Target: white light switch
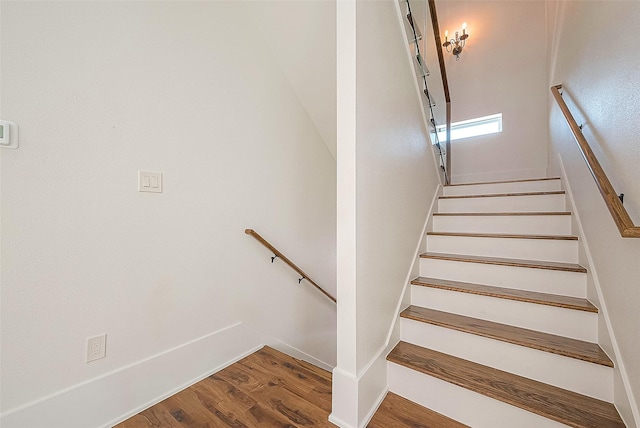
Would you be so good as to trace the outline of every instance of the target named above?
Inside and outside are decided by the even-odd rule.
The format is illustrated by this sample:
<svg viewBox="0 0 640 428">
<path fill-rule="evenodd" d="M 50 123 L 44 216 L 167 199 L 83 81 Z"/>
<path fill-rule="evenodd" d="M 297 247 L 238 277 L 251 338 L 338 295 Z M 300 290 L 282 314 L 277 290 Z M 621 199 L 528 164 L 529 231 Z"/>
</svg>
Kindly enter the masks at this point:
<svg viewBox="0 0 640 428">
<path fill-rule="evenodd" d="M 158 172 L 144 171 L 138 170 L 138 192 L 147 192 L 162 193 L 162 173 Z"/>
</svg>

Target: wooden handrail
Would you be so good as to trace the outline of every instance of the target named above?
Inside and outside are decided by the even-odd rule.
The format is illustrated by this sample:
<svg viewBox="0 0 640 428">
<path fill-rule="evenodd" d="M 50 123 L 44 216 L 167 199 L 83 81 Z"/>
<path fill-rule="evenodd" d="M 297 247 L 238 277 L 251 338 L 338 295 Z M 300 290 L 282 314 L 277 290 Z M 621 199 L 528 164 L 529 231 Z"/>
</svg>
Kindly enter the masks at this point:
<svg viewBox="0 0 640 428">
<path fill-rule="evenodd" d="M 260 235 L 252 229 L 245 229 L 245 233 L 253 237 L 272 252 L 275 257 L 279 258 L 294 270 L 302 277 L 300 280 L 305 279 L 319 290 L 326 296 L 334 302 L 337 303 L 337 300 L 327 292 L 320 286 L 315 282 L 303 271 L 295 264 L 289 259 L 285 256 L 272 245 L 267 241 Z"/>
<path fill-rule="evenodd" d="M 436 9 L 435 0 L 428 0 L 429 7 L 436 46 L 436 51 L 438 55 L 438 60 L 443 87 L 446 105 L 446 140 L 445 144 L 446 158 L 446 181 L 449 185 L 451 182 L 451 146 L 450 142 L 451 128 L 451 104 L 449 88 L 444 59 L 444 57 L 441 46 L 442 46 Z"/>
<path fill-rule="evenodd" d="M 621 202 L 607 176 L 590 147 L 579 126 L 564 101 L 560 92 L 562 85 L 551 86 L 550 89 L 571 130 L 590 171 L 605 202 L 622 237 L 627 237 L 640 238 L 640 227 L 635 225 Z"/>
</svg>

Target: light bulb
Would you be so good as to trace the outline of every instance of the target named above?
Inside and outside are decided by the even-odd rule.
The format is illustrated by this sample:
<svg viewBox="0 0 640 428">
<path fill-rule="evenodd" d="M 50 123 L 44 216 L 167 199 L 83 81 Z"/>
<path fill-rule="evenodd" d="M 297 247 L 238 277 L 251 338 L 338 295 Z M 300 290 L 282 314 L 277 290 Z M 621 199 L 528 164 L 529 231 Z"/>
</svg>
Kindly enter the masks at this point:
<svg viewBox="0 0 640 428">
<path fill-rule="evenodd" d="M 466 30 L 467 27 L 467 23 L 465 22 L 463 22 L 462 26 L 462 30 Z"/>
<path fill-rule="evenodd" d="M 445 30 L 445 36 L 444 34 L 445 41 L 448 41 L 448 30 Z"/>
</svg>

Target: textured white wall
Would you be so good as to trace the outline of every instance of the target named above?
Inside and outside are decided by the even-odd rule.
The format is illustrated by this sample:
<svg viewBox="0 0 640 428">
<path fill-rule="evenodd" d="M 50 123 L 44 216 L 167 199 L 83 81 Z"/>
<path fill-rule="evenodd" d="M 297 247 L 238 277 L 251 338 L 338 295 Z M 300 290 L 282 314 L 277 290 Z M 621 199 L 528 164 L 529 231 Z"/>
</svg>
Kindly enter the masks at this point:
<svg viewBox="0 0 640 428">
<path fill-rule="evenodd" d="M 251 25 L 256 28 L 267 43 L 282 70 L 317 129 L 331 154 L 336 158 L 336 36 L 335 18 L 336 12 L 336 2 L 323 0 L 287 1 L 277 0 L 263 0 L 259 1 L 245 2 L 247 16 L 251 17 Z"/>
<path fill-rule="evenodd" d="M 546 152 L 548 134 L 546 94 L 547 89 L 545 30 L 545 2 L 536 1 L 440 1 L 436 3 L 441 38 L 448 29 L 450 38 L 467 21 L 467 30 L 470 36 L 458 62 L 452 54 L 445 52 L 445 64 L 449 82 L 453 122 L 499 113 L 503 114 L 503 133 L 452 141 L 452 179 L 454 183 L 544 176 L 547 163 Z M 428 83 L 437 100 L 437 116 L 439 125 L 445 123 L 444 99 L 434 44 L 431 39 L 427 43 L 429 68 L 432 74 Z M 433 31 L 430 27 L 426 33 L 432 38 Z"/>
<path fill-rule="evenodd" d="M 247 226 L 256 229 L 335 295 L 335 163 L 303 106 L 264 43 L 247 26 L 242 7 L 233 2 L 2 2 L 2 116 L 20 125 L 21 143 L 19 150 L 1 152 L 2 276 L 2 411 L 6 411 L 121 368 L 239 322 L 245 322 L 330 365 L 335 363 L 335 305 L 308 285 L 298 285 L 296 275 L 280 262 L 271 265 L 268 251 L 242 232 Z M 164 172 L 164 194 L 136 192 L 138 168 Z M 85 338 L 107 332 L 107 358 L 88 364 L 84 362 Z"/>
<path fill-rule="evenodd" d="M 577 121 L 586 125 L 583 131 L 617 191 L 625 193 L 625 205 L 636 225 L 640 224 L 640 143 L 638 136 L 640 129 L 640 77 L 633 71 L 640 68 L 640 55 L 636 54 L 633 38 L 626 37 L 627 31 L 635 27 L 640 19 L 640 4 L 636 2 L 618 2 L 600 1 L 578 2 L 568 1 L 549 3 L 550 85 L 562 83 L 566 89 L 565 99 Z M 549 161 L 551 174 L 558 174 L 558 153 L 562 158 L 593 260 L 592 271 L 597 274 L 621 361 L 628 377 L 627 389 L 633 392 L 631 407 L 627 401 L 624 384 L 616 378 L 616 404 L 621 408 L 629 426 L 633 426 L 629 419 L 634 406 L 636 424 L 640 423 L 640 416 L 637 411 L 640 394 L 640 343 L 637 338 L 640 327 L 640 313 L 637 307 L 640 297 L 638 282 L 640 275 L 640 239 L 621 238 L 569 131 L 565 120 L 549 94 L 550 110 L 550 138 Z"/>
</svg>

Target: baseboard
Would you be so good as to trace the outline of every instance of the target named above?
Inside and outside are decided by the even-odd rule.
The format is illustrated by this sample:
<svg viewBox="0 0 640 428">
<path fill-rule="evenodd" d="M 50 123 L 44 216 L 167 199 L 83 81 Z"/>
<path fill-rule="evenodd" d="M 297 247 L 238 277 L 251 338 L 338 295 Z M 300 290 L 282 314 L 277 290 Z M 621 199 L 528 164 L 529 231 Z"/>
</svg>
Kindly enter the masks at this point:
<svg viewBox="0 0 640 428">
<path fill-rule="evenodd" d="M 570 211 L 573 213 L 572 218 L 588 264 L 588 274 L 592 279 L 598 301 L 600 312 L 605 324 L 611 349 L 609 350 L 615 355 L 609 355 L 615 361 L 614 370 L 614 377 L 618 379 L 622 382 L 623 388 L 617 388 L 614 381 L 614 388 L 619 390 L 623 389 L 626 400 L 626 403 L 620 403 L 617 399 L 615 404 L 621 416 L 629 428 L 640 426 L 640 413 L 630 385 L 626 369 L 622 360 L 618 355 L 621 355 L 610 320 L 606 304 L 598 276 L 580 218 L 580 215 L 576 207 L 571 188 L 561 155 L 558 153 L 558 164 L 562 181 L 569 205 Z M 616 393 L 615 396 L 618 397 L 620 393 Z"/>
<path fill-rule="evenodd" d="M 4 428 L 65 428 L 110 427 L 118 423 L 233 363 L 263 346 L 263 337 L 253 329 L 241 323 L 237 323 L 101 376 L 63 390 L 0 415 L 0 425 Z"/>
<path fill-rule="evenodd" d="M 297 359 L 305 361 L 330 372 L 334 369 L 335 365 L 330 362 L 326 362 L 319 359 L 295 347 L 265 333 L 259 332 L 262 337 L 263 344 L 271 347 Z M 260 330 L 253 328 L 257 331 Z"/>
<path fill-rule="evenodd" d="M 386 369 L 386 347 L 382 347 L 376 355 L 358 375 L 354 376 L 337 368 L 333 372 L 333 394 L 332 412 L 329 417 L 329 421 L 342 428 L 362 428 L 366 427 L 384 399 L 388 391 Z M 342 392 L 343 396 L 338 395 Z"/>
</svg>

